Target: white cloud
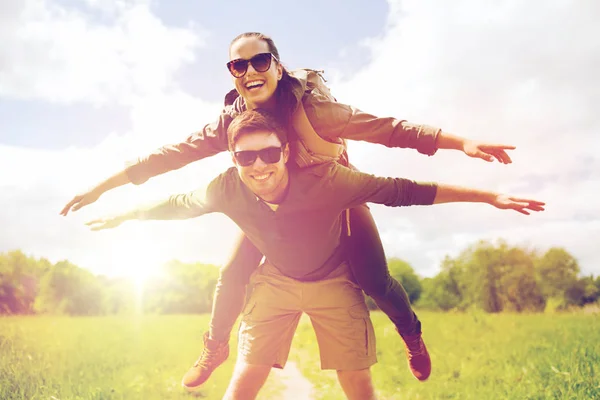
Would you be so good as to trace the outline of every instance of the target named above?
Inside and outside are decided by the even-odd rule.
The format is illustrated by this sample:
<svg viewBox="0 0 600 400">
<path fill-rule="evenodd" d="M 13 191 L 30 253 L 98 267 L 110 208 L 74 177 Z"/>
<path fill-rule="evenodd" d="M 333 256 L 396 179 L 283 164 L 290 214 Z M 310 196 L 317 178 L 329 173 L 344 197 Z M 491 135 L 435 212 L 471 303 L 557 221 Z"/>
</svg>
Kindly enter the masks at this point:
<svg viewBox="0 0 600 400">
<path fill-rule="evenodd" d="M 131 224 L 109 233 L 92 233 L 82 223 L 101 215 L 113 213 L 143 202 L 156 200 L 174 192 L 188 191 L 203 185 L 229 165 L 226 157 L 221 156 L 150 181 L 142 187 L 126 187 L 107 194 L 96 204 L 64 218 L 57 213 L 72 196 L 122 168 L 125 161 L 146 153 L 165 143 L 179 142 L 188 134 L 214 119 L 218 115 L 219 105 L 193 98 L 180 89 L 174 75 L 181 66 L 193 60 L 194 52 L 202 43 L 204 34 L 195 27 L 173 28 L 165 26 L 153 13 L 147 1 L 88 1 L 90 8 L 72 9 L 45 1 L 29 0 L 19 4 L 2 3 L 1 14 L 8 24 L 0 24 L 0 97 L 30 99 L 54 102 L 121 103 L 130 110 L 132 130 L 123 135 L 110 134 L 95 148 L 70 148 L 58 151 L 22 148 L 0 145 L 0 226 L 0 245 L 2 250 L 17 248 L 55 261 L 66 258 L 95 272 L 129 274 L 141 269 L 153 269 L 160 263 L 176 257 L 184 260 L 222 263 L 230 252 L 230 244 L 238 229 L 224 217 L 205 217 L 202 224 L 188 222 L 179 224 Z"/>
<path fill-rule="evenodd" d="M 151 0 L 84 0 L 84 3 L 93 9 L 100 11 L 110 16 L 115 16 L 118 12 L 128 8 L 132 6 L 138 5 L 151 6 Z"/>
<path fill-rule="evenodd" d="M 425 274 L 430 276 L 445 254 L 455 254 L 464 248 L 469 240 L 503 237 L 513 243 L 529 242 L 543 249 L 555 245 L 562 245 L 579 257 L 585 271 L 600 273 L 600 257 L 592 249 L 597 245 L 600 210 L 596 200 L 600 193 L 600 134 L 600 117 L 597 112 L 600 101 L 600 84 L 596 78 L 600 65 L 600 26 L 593 20 L 600 10 L 598 2 L 587 1 L 574 3 L 565 1 L 503 2 L 486 1 L 426 2 L 412 1 L 390 1 L 391 10 L 387 31 L 380 37 L 368 41 L 374 61 L 354 76 L 336 81 L 334 91 L 338 99 L 379 115 L 390 115 L 439 126 L 462 136 L 517 145 L 512 165 L 486 164 L 452 152 L 440 152 L 432 158 L 397 150 L 381 150 L 376 146 L 351 145 L 350 157 L 363 171 L 473 186 L 538 198 L 548 203 L 546 214 L 524 217 L 476 205 L 447 205 L 421 210 L 393 210 L 375 207 L 388 254 L 407 258 Z M 389 221 L 401 221 L 396 227 Z M 414 234 L 407 240 L 406 231 Z"/>
<path fill-rule="evenodd" d="M 383 149 L 375 145 L 351 144 L 350 157 L 361 169 L 373 173 L 468 185 L 535 197 L 549 202 L 546 213 L 528 217 L 492 209 L 486 205 L 449 205 L 398 210 L 372 206 L 388 255 L 407 259 L 424 275 L 434 274 L 444 254 L 454 255 L 480 238 L 502 238 L 540 248 L 561 244 L 579 258 L 586 272 L 600 273 L 600 257 L 594 250 L 599 236 L 600 209 L 596 206 L 600 188 L 599 118 L 600 92 L 595 74 L 600 70 L 600 27 L 592 20 L 599 6 L 594 2 L 494 2 L 490 1 L 428 2 L 412 1 L 392 2 L 387 29 L 378 37 L 365 40 L 372 52 L 372 62 L 356 74 L 329 81 L 337 98 L 380 116 L 390 115 L 440 126 L 463 136 L 518 145 L 512 165 L 487 164 L 452 151 L 441 151 L 431 159 L 410 150 Z M 133 128 L 127 135 L 111 135 L 97 148 L 48 151 L 0 147 L 0 171 L 11 171 L 0 176 L 0 226 L 0 243 L 4 249 L 17 248 L 53 259 L 66 258 L 97 271 L 116 273 L 137 258 L 137 268 L 150 268 L 157 262 L 173 258 L 222 264 L 228 257 L 237 228 L 224 217 L 214 216 L 178 223 L 132 223 L 112 232 L 91 233 L 82 224 L 84 220 L 176 192 L 190 190 L 201 185 L 230 165 L 226 154 L 154 179 L 139 187 L 126 187 L 107 194 L 97 203 L 65 219 L 57 213 L 70 196 L 123 167 L 123 161 L 147 152 L 161 144 L 175 142 L 215 118 L 219 107 L 180 92 L 173 73 L 192 58 L 204 35 L 195 28 L 166 28 L 144 1 L 87 0 L 90 7 L 101 12 L 104 19 L 93 18 L 91 14 L 37 1 L 28 0 L 22 7 L 0 3 L 0 42 L 0 95 L 49 101 L 118 102 L 130 104 Z M 98 51 L 87 51 L 91 42 Z"/>
<path fill-rule="evenodd" d="M 173 88 L 173 76 L 183 64 L 193 61 L 195 49 L 202 45 L 204 33 L 195 27 L 183 28 L 166 27 L 151 11 L 144 1 L 90 1 L 91 5 L 110 14 L 105 18 L 100 18 L 101 14 L 82 9 L 67 8 L 45 0 L 27 0 L 22 2 L 7 2 L 1 22 L 7 23 L 0 30 L 0 96 L 68 103 L 78 101 L 100 104 L 109 102 L 130 103 L 132 96 L 156 94 Z"/>
<path fill-rule="evenodd" d="M 126 160 L 154 149 L 157 145 L 182 140 L 182 132 L 191 132 L 191 124 L 180 123 L 178 127 L 187 126 L 182 130 L 160 132 L 156 129 L 140 130 L 144 125 L 134 125 L 136 131 L 146 133 L 148 137 L 133 133 L 123 136 L 110 136 L 100 146 L 91 149 L 75 148 L 59 151 L 37 150 L 0 146 L 0 170 L 11 172 L 0 177 L 0 226 L 0 250 L 21 249 L 29 253 L 49 258 L 53 261 L 66 258 L 95 272 L 109 274 L 133 274 L 148 270 L 155 270 L 158 265 L 174 258 L 183 260 L 222 264 L 230 253 L 233 240 L 239 232 L 233 223 L 223 216 L 215 215 L 196 220 L 175 223 L 149 222 L 130 223 L 110 232 L 91 232 L 83 223 L 100 216 L 112 214 L 164 198 L 169 194 L 190 191 L 206 185 L 215 175 L 230 166 L 226 154 L 153 179 L 139 188 L 129 185 L 104 195 L 98 203 L 65 217 L 57 213 L 77 191 L 83 190 L 122 168 Z M 192 104 L 203 105 L 192 99 L 171 99 L 168 106 L 162 103 L 161 112 L 146 117 L 157 123 L 157 127 L 164 127 L 173 116 L 177 116 L 181 109 L 189 110 Z"/>
</svg>

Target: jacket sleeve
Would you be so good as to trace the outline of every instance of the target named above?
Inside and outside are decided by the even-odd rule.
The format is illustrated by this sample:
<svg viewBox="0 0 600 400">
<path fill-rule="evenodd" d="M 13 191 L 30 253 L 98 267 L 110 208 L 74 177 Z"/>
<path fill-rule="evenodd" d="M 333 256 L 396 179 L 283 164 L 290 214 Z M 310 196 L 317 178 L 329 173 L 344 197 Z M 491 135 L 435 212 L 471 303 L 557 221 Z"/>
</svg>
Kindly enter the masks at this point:
<svg viewBox="0 0 600 400">
<path fill-rule="evenodd" d="M 354 107 L 333 101 L 317 94 L 307 94 L 303 102 L 307 115 L 311 123 L 320 136 L 333 141 L 337 138 L 366 141 L 391 147 L 412 148 L 418 150 L 421 154 L 432 155 L 437 151 L 436 141 L 441 129 L 425 125 L 415 124 L 389 117 L 377 117 L 362 111 Z"/>
<path fill-rule="evenodd" d="M 225 109 L 221 114 L 218 120 L 211 124 L 206 125 L 202 130 L 194 133 L 181 143 L 169 145 L 160 148 L 150 154 L 128 163 L 125 171 L 130 181 L 135 184 L 141 184 L 145 182 L 150 178 L 164 173 L 170 171 L 178 169 L 190 163 L 219 153 L 228 149 L 227 136 L 227 129 L 232 119 L 231 113 Z"/>
<path fill-rule="evenodd" d="M 341 209 L 350 208 L 368 202 L 380 204 L 392 207 L 420 205 L 433 205 L 437 191 L 437 185 L 433 183 L 419 182 L 401 178 L 385 178 L 363 173 L 335 163 L 331 163 L 329 174 L 332 192 L 332 197 L 340 200 Z"/>
<path fill-rule="evenodd" d="M 206 187 L 187 194 L 176 194 L 160 202 L 138 208 L 135 212 L 137 219 L 144 220 L 179 220 L 193 218 L 209 213 L 221 211 L 220 207 L 222 195 L 223 183 L 223 174 L 214 180 Z"/>
</svg>

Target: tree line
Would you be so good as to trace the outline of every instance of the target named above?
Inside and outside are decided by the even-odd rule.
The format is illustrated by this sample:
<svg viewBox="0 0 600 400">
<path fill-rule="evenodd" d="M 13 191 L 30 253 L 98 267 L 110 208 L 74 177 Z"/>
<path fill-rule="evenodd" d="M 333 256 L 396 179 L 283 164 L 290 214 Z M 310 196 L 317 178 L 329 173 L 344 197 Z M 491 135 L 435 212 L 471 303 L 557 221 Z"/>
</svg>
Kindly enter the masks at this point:
<svg viewBox="0 0 600 400">
<path fill-rule="evenodd" d="M 504 242 L 493 243 L 482 241 L 465 249 L 456 257 L 445 257 L 439 272 L 435 277 L 420 278 L 410 264 L 398 258 L 388 260 L 391 275 L 401 281 L 411 301 L 417 308 L 443 311 L 477 309 L 492 313 L 505 311 L 516 312 L 539 312 L 549 309 L 564 310 L 600 301 L 600 277 L 581 276 L 578 261 L 564 248 L 552 248 L 543 253 L 518 246 L 510 246 Z M 0 254 L 0 314 L 40 314 L 101 315 L 138 312 L 165 314 L 211 312 L 214 289 L 218 278 L 219 268 L 213 265 L 172 261 L 164 265 L 160 275 L 148 279 L 141 288 L 128 278 L 96 275 L 66 260 L 54 264 L 43 258 L 35 258 L 17 250 Z M 375 304 L 368 299 L 369 307 L 376 308 Z"/>
<path fill-rule="evenodd" d="M 138 287 L 135 281 L 124 277 L 109 277 L 97 275 L 68 261 L 60 261 L 54 264 L 43 258 L 34 258 L 17 250 L 0 254 L 0 314 L 31 314 L 100 315 L 141 312 L 164 314 L 173 313 L 203 313 L 210 312 L 212 305 L 212 297 L 219 273 L 218 267 L 199 263 L 187 264 L 176 261 L 172 261 L 162 266 L 161 275 L 146 280 L 142 287 Z"/>
<path fill-rule="evenodd" d="M 495 244 L 487 241 L 481 241 L 464 250 L 456 257 L 446 257 L 442 262 L 439 273 L 435 277 L 420 279 L 407 266 L 403 266 L 400 273 L 395 272 L 395 264 L 403 264 L 398 260 L 390 260 L 390 272 L 403 282 L 411 300 L 420 308 L 444 311 L 478 309 L 491 313 L 506 311 L 511 312 L 539 312 L 547 309 L 556 310 L 565 310 L 600 301 L 600 277 L 588 276 L 581 276 L 580 267 L 575 257 L 562 247 L 552 247 L 544 253 L 518 246 L 511 246 L 502 240 Z"/>
</svg>

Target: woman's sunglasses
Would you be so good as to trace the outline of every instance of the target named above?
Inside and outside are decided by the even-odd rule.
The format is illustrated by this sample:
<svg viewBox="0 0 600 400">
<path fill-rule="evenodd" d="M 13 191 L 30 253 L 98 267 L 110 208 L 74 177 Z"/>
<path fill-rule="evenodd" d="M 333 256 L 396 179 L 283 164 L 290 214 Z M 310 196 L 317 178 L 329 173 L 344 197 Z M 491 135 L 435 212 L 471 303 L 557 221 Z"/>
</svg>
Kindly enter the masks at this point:
<svg viewBox="0 0 600 400">
<path fill-rule="evenodd" d="M 227 63 L 227 67 L 231 74 L 236 78 L 240 78 L 244 76 L 247 72 L 249 63 L 258 72 L 265 72 L 270 69 L 272 57 L 277 62 L 278 62 L 277 58 L 271 53 L 260 53 L 253 56 L 250 60 L 242 59 L 238 59 L 232 60 Z"/>
<path fill-rule="evenodd" d="M 279 162 L 281 158 L 282 147 L 270 147 L 259 150 L 253 150 L 241 151 L 233 152 L 235 158 L 238 164 L 245 167 L 253 165 L 257 158 L 260 157 L 261 160 L 267 164 L 273 164 Z"/>
</svg>

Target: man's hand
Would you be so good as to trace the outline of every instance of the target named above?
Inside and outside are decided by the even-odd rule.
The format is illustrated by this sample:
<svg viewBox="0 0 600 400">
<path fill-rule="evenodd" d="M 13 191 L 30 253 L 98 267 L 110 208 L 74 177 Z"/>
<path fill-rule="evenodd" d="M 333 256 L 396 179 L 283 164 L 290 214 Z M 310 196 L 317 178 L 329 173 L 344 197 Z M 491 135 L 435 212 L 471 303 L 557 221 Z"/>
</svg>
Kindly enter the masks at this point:
<svg viewBox="0 0 600 400">
<path fill-rule="evenodd" d="M 513 163 L 505 150 L 513 150 L 517 147 L 497 144 L 491 144 L 470 140 L 465 140 L 463 144 L 463 152 L 471 157 L 480 158 L 491 163 L 495 157 L 500 163 L 506 164 Z"/>
<path fill-rule="evenodd" d="M 113 217 L 106 217 L 100 218 L 87 222 L 86 225 L 90 226 L 92 231 L 96 231 L 115 228 L 117 227 L 127 220 L 127 219 L 122 216 L 115 216 Z"/>
<path fill-rule="evenodd" d="M 70 210 L 74 212 L 85 206 L 93 203 L 98 200 L 101 194 L 94 190 L 91 190 L 85 193 L 77 195 L 61 210 L 60 215 L 66 216 Z"/>
<path fill-rule="evenodd" d="M 511 209 L 523 214 L 529 215 L 531 211 L 539 212 L 544 210 L 545 203 L 534 200 L 518 198 L 513 197 L 505 195 L 496 195 L 491 202 L 492 205 L 500 209 Z"/>
</svg>

